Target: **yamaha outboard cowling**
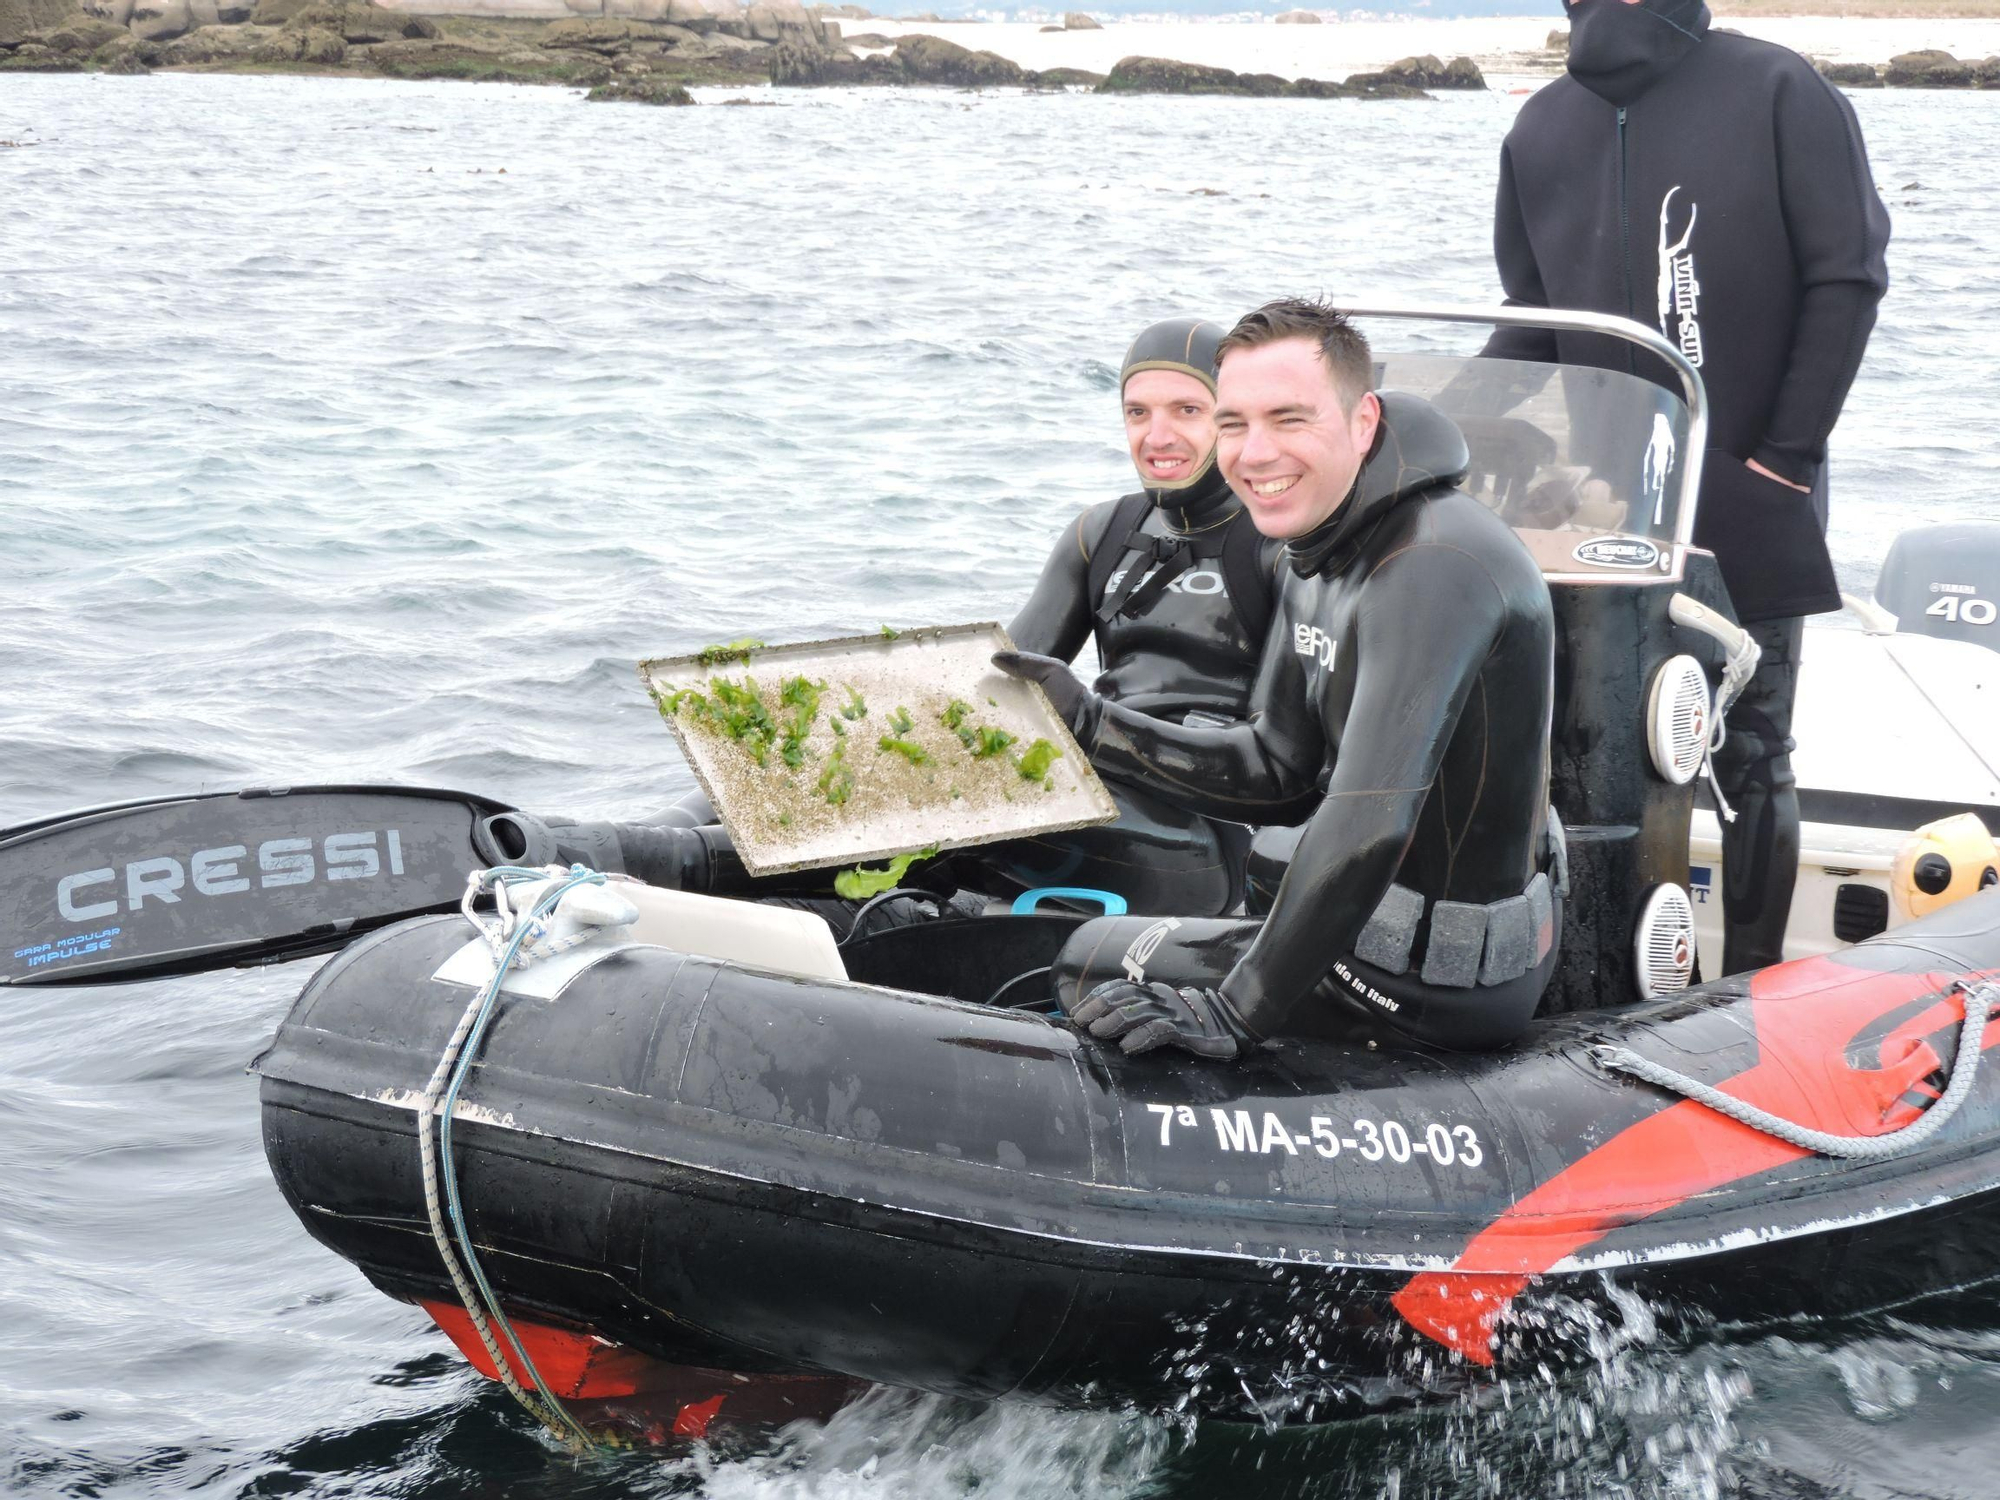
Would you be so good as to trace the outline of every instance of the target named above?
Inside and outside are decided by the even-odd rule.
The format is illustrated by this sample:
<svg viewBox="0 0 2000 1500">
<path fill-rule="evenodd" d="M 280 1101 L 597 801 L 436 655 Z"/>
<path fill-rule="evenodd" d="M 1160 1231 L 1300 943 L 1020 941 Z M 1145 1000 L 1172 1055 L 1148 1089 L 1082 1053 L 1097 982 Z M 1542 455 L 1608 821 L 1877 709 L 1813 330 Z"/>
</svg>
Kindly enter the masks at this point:
<svg viewBox="0 0 2000 1500">
<path fill-rule="evenodd" d="M 1895 539 L 1874 586 L 1876 601 L 1898 617 L 1898 632 L 1969 642 L 2000 651 L 2000 558 L 2000 522 L 1976 521 L 1933 525 L 1904 532 Z"/>
</svg>

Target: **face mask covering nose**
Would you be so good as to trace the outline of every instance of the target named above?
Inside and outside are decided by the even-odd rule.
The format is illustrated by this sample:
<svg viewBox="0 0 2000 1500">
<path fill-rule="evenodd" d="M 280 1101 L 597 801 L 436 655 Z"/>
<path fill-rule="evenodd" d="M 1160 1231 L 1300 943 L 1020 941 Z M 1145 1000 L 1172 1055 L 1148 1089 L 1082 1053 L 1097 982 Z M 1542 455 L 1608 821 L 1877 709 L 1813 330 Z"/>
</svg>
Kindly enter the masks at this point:
<svg viewBox="0 0 2000 1500">
<path fill-rule="evenodd" d="M 1623 0 L 1577 0 L 1566 8 L 1571 24 L 1567 70 L 1580 84 L 1619 108 L 1633 102 L 1698 44 L 1708 25 L 1708 12 L 1701 0 L 1646 0 L 1642 3 L 1627 3 Z"/>
</svg>

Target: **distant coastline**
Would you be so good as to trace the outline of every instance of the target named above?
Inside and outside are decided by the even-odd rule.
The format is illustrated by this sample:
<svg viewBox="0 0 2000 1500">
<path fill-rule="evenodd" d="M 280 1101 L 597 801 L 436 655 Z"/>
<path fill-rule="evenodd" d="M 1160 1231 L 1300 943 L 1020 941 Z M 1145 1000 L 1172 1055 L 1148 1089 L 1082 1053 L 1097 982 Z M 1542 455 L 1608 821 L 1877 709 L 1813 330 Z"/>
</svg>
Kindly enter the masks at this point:
<svg viewBox="0 0 2000 1500">
<path fill-rule="evenodd" d="M 932 14 L 883 19 L 856 4 L 802 6 L 792 0 L 215 0 L 0 0 L 0 72 L 278 72 L 546 84 L 586 88 L 599 100 L 691 105 L 690 88 L 784 85 L 874 85 L 1182 93 L 1355 100 L 1408 99 L 1458 89 L 1522 90 L 1559 73 L 1565 60 L 1561 15 L 1381 18 L 1298 11 L 1260 23 L 1223 17 L 1152 20 L 1070 12 L 1059 22 L 946 20 Z M 1841 85 L 2000 90 L 2000 0 L 1814 0 L 1814 13 L 1798 15 L 1798 0 L 1718 0 L 1720 23 L 1810 56 Z"/>
<path fill-rule="evenodd" d="M 1473 22 L 1491 20 L 1540 20 L 1553 27 L 1564 24 L 1561 0 L 1456 0 L 1455 5 L 1416 5 L 1407 0 L 1381 0 L 1375 5 L 1277 6 L 1267 10 L 1180 9 L 1151 0 L 1131 0 L 1127 3 L 1091 8 L 1089 14 L 1105 25 L 1263 25 L 1306 11 L 1330 25 Z M 2000 0 L 1709 0 L 1709 8 L 1718 21 L 1741 18 L 1832 19 L 2000 19 Z M 867 18 L 959 26 L 1060 24 L 1069 10 L 1043 7 L 928 6 L 914 0 L 915 11 L 889 2 L 895 12 Z M 597 13 L 588 0 L 378 0 L 397 8 L 435 15 L 506 15 L 545 19 Z M 828 4 L 811 7 L 833 14 L 852 7 Z"/>
<path fill-rule="evenodd" d="M 1442 5 L 1412 4 L 1410 0 L 1381 0 L 1376 4 L 1289 7 L 1278 3 L 1267 9 L 1200 9 L 1178 7 L 1155 0 L 1124 0 L 1088 12 L 1104 24 L 1258 25 L 1274 23 L 1282 15 L 1310 12 L 1327 24 L 1472 21 L 1498 19 L 1540 19 L 1552 26 L 1563 24 L 1561 0 L 1454 0 Z M 2000 0 L 1709 0 L 1715 18 L 2000 19 Z M 868 18 L 952 25 L 1059 25 L 1070 10 L 1037 6 L 921 6 L 921 16 L 890 1 L 897 13 Z M 395 7 L 435 15 L 510 15 L 544 19 L 595 12 L 582 0 L 395 0 Z M 819 7 L 833 13 L 847 7 L 830 4 Z"/>
<path fill-rule="evenodd" d="M 1055 31 L 1030 21 L 841 20 L 844 39 L 872 36 L 891 42 L 920 32 L 998 54 L 1027 69 L 1066 65 L 1103 74 L 1122 57 L 1137 55 L 1292 77 L 1333 77 L 1379 69 L 1411 54 L 1470 58 L 1490 79 L 1550 77 L 1562 70 L 1563 54 L 1548 44 L 1565 27 L 1558 5 L 1549 15 L 1442 18 L 1427 16 L 1343 20 L 1315 25 L 1236 23 L 1215 19 L 1144 20 L 1103 15 L 1101 29 Z M 1717 22 L 1831 63 L 1885 64 L 1898 54 L 1935 49 L 1973 60 L 2000 54 L 2000 0 L 1976 0 L 1976 14 L 1869 15 L 1857 9 L 1840 14 L 1798 14 L 1798 0 L 1738 0 L 1744 9 L 1719 15 Z M 401 5 L 435 4 L 437 0 L 388 0 Z"/>
<path fill-rule="evenodd" d="M 1809 0 L 1711 0 L 1710 8 L 1719 23 L 1748 18 L 1929 20 L 2000 19 L 2000 0 Z"/>
<path fill-rule="evenodd" d="M 1400 7 L 1399 0 L 1381 0 L 1380 5 L 1282 7 L 1264 11 L 1154 9 L 1155 0 L 1137 0 L 1133 5 L 1093 8 L 1088 12 L 1106 26 L 1143 25 L 1255 26 L 1276 23 L 1282 15 L 1313 14 L 1329 25 L 1478 22 L 1494 20 L 1541 21 L 1552 28 L 1564 24 L 1561 0 L 1497 0 L 1455 11 L 1432 5 Z M 2000 20 L 2000 0 L 1710 0 L 1710 10 L 1719 23 L 1737 19 Z M 430 15 L 509 16 L 543 19 L 598 13 L 588 0 L 378 0 L 392 7 Z M 897 12 L 867 19 L 961 26 L 1058 25 L 1070 11 L 1027 6 L 1016 8 L 927 8 L 920 14 L 894 6 Z M 811 7 L 832 14 L 851 7 L 829 4 Z"/>
</svg>

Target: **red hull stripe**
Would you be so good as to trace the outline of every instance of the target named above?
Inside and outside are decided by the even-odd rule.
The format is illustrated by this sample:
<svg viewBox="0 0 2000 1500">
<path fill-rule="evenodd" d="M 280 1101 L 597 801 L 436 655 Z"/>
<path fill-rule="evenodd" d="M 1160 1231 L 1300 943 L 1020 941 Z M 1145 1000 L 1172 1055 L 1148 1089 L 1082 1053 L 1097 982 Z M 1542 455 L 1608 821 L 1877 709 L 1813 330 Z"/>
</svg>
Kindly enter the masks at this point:
<svg viewBox="0 0 2000 1500">
<path fill-rule="evenodd" d="M 673 1436 L 698 1439 L 706 1436 L 710 1425 L 720 1411 L 726 1399 L 726 1395 L 717 1395 L 704 1401 L 687 1404 L 681 1407 L 672 1425 L 671 1432 Z"/>
<path fill-rule="evenodd" d="M 1498 1321 L 1530 1281 L 1604 1235 L 1727 1185 L 1805 1157 L 1810 1154 L 1687 1100 L 1632 1125 L 1520 1199 L 1469 1243 L 1448 1271 L 1418 1274 L 1392 1300 L 1402 1317 L 1421 1332 L 1479 1365 L 1492 1365 Z M 1908 1125 L 1920 1111 L 1902 1097 L 1942 1064 L 1924 1037 L 1962 1021 L 1961 1003 L 1942 995 L 1957 974 L 1898 975 L 1864 972 L 1820 956 L 1760 971 L 1751 981 L 1750 1012 L 1758 1046 L 1759 1062 L 1717 1085 L 1744 1101 L 1818 1130 L 1851 1135 L 1879 1135 Z M 1849 1044 L 1872 1024 L 1927 994 L 1940 999 L 1887 1034 L 1879 1049 L 1880 1068 L 1856 1069 L 1845 1060 Z M 2000 1025 L 1988 1031 L 1985 1048 L 2000 1044 Z"/>
<path fill-rule="evenodd" d="M 523 1349 L 553 1393 L 566 1400 L 590 1400 L 634 1395 L 648 1388 L 648 1377 L 661 1369 L 657 1361 L 593 1335 L 514 1319 L 512 1323 Z M 497 1380 L 498 1373 L 464 1308 L 453 1304 L 426 1300 L 419 1303 L 483 1376 Z M 524 1385 L 531 1384 L 531 1376 L 502 1344 L 516 1379 Z"/>
</svg>

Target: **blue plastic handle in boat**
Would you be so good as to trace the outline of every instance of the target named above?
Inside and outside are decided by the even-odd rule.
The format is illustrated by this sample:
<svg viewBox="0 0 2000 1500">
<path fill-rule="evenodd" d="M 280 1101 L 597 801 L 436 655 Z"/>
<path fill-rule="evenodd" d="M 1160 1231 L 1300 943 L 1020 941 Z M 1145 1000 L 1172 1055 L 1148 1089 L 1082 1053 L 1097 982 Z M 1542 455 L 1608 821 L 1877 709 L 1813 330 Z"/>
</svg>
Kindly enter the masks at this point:
<svg viewBox="0 0 2000 1500">
<path fill-rule="evenodd" d="M 1048 887 L 1027 890 L 1016 897 L 1011 908 L 1013 914 L 1028 914 L 1036 911 L 1044 899 L 1059 899 L 1094 902 L 1102 906 L 1104 916 L 1126 915 L 1128 908 L 1125 898 L 1115 893 L 1091 888 L 1069 887 Z"/>
</svg>

